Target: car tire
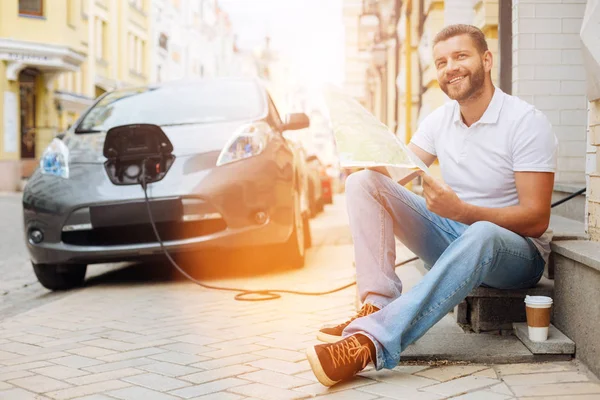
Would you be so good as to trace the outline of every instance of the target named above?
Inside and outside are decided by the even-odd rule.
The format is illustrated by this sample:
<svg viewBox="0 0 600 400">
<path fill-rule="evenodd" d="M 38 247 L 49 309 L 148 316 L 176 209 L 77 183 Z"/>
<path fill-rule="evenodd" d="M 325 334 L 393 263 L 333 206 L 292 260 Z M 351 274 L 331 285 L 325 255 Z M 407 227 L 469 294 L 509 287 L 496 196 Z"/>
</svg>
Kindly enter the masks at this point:
<svg viewBox="0 0 600 400">
<path fill-rule="evenodd" d="M 38 264 L 32 263 L 35 274 L 39 282 L 46 288 L 54 291 L 67 290 L 83 285 L 87 269 L 87 265 L 83 264 Z"/>
<path fill-rule="evenodd" d="M 294 224 L 292 233 L 289 239 L 283 246 L 281 254 L 282 258 L 282 262 L 293 268 L 300 268 L 304 267 L 306 246 L 305 238 L 306 238 L 305 230 L 307 226 L 306 223 L 307 218 L 302 213 L 300 206 L 300 194 L 295 191 L 294 208 Z"/>
<path fill-rule="evenodd" d="M 310 228 L 310 217 L 306 214 L 303 218 L 303 222 L 304 226 L 303 230 L 304 234 L 304 243 L 305 249 L 308 249 L 312 247 L 312 236 Z"/>
</svg>

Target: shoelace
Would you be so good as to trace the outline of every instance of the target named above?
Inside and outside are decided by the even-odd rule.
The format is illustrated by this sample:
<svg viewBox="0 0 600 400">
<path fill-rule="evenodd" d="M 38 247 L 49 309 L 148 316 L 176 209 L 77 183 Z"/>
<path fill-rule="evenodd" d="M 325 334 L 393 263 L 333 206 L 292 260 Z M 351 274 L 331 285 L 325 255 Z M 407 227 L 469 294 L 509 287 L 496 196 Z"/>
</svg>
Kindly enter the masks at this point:
<svg viewBox="0 0 600 400">
<path fill-rule="evenodd" d="M 360 360 L 362 364 L 361 369 L 364 369 L 371 359 L 371 353 L 368 345 L 362 345 L 355 336 L 351 336 L 346 340 L 342 341 L 327 348 L 333 362 L 333 367 L 337 368 L 342 365 L 353 363 Z"/>
<path fill-rule="evenodd" d="M 340 324 L 337 327 L 345 326 L 346 325 L 358 318 L 363 317 L 372 313 L 376 311 L 376 307 L 369 303 L 366 303 L 361 309 L 358 314 L 350 319 L 350 320 Z"/>
</svg>

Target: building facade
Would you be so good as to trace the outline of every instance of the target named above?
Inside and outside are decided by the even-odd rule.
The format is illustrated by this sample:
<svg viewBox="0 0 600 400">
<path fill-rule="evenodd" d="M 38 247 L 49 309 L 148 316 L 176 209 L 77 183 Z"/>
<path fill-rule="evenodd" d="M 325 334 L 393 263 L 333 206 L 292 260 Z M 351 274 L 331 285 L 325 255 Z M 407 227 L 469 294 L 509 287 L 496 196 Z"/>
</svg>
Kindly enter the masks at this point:
<svg viewBox="0 0 600 400">
<path fill-rule="evenodd" d="M 226 76 L 236 73 L 234 58 L 236 57 L 235 40 L 231 24 L 227 13 L 220 8 L 216 0 L 153 0 L 151 13 L 153 22 L 152 47 L 152 65 L 151 82 L 160 82 L 188 78 L 194 78 Z"/>
<path fill-rule="evenodd" d="M 72 124 L 97 96 L 116 88 L 147 83 L 151 74 L 149 44 L 151 27 L 150 12 L 150 0 L 68 0 L 62 1 L 36 0 L 0 1 L 0 162 L 4 172 L 0 178 L 0 190 L 15 190 L 19 188 L 21 179 L 30 175 L 37 165 L 38 159 L 53 137 Z"/>
</svg>

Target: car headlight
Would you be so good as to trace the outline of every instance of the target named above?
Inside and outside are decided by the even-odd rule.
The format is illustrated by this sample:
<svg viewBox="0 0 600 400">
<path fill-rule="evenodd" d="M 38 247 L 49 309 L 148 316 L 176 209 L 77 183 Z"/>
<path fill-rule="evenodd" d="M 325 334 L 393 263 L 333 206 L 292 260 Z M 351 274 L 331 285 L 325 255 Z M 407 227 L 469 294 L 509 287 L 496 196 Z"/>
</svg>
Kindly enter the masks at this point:
<svg viewBox="0 0 600 400">
<path fill-rule="evenodd" d="M 268 134 L 271 130 L 270 126 L 266 123 L 262 122 L 256 122 L 244 125 L 240 127 L 224 147 L 217 160 L 216 165 L 219 166 L 258 155 L 264 150 L 267 144 L 267 138 Z"/>
<path fill-rule="evenodd" d="M 50 144 L 43 153 L 43 154 L 40 160 L 40 170 L 42 174 L 53 175 L 67 179 L 69 176 L 69 150 L 62 140 L 54 138 Z"/>
</svg>

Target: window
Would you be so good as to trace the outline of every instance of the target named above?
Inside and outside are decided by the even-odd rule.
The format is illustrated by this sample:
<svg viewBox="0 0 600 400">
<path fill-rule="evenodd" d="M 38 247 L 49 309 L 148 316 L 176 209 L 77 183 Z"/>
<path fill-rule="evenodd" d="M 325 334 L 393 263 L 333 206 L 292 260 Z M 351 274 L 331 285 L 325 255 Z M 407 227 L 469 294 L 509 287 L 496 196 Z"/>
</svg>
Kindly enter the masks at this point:
<svg viewBox="0 0 600 400">
<path fill-rule="evenodd" d="M 43 16 L 43 0 L 19 0 L 18 4 L 19 6 L 19 13 L 20 15 Z"/>
<path fill-rule="evenodd" d="M 101 19 L 97 18 L 95 24 L 95 54 L 97 60 L 105 60 L 107 53 L 107 42 L 105 41 L 106 23 Z"/>
<path fill-rule="evenodd" d="M 143 11 L 143 0 L 130 0 L 129 2 L 131 6 L 132 6 L 137 9 L 141 11 Z"/>
<path fill-rule="evenodd" d="M 129 35 L 129 68 L 131 72 L 138 74 L 144 74 L 144 64 L 145 42 L 140 38 L 131 32 Z"/>
<path fill-rule="evenodd" d="M 66 4 L 67 6 L 67 11 L 66 9 L 67 15 L 67 24 L 71 27 L 75 28 L 76 26 L 76 21 L 75 14 L 76 16 L 75 9 L 75 5 L 76 1 L 74 0 L 67 0 Z"/>
</svg>

